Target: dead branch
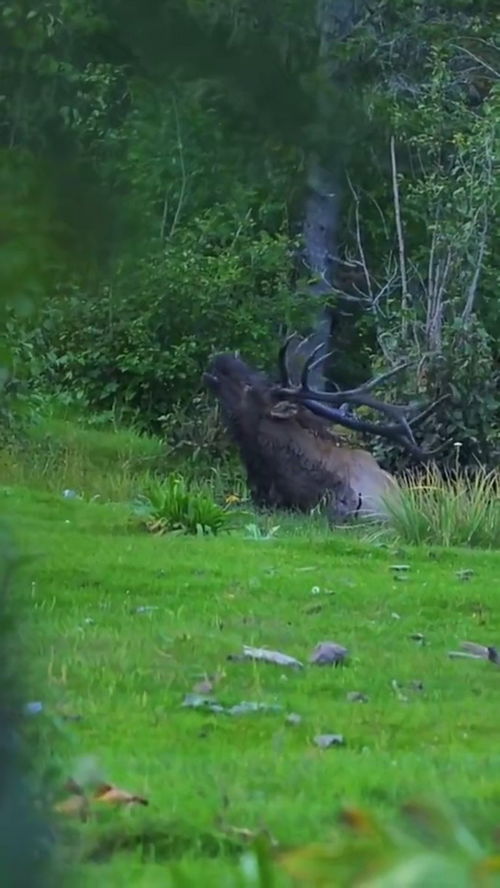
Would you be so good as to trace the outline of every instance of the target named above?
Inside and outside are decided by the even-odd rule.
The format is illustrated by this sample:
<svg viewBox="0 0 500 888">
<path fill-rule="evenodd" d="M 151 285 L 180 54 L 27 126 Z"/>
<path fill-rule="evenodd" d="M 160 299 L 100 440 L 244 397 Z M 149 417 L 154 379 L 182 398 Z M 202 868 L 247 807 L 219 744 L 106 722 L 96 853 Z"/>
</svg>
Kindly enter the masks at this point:
<svg viewBox="0 0 500 888">
<path fill-rule="evenodd" d="M 392 176 L 393 196 L 396 226 L 398 242 L 402 297 L 402 333 L 404 338 L 406 338 L 407 332 L 407 323 L 408 293 L 405 248 L 401 217 L 399 190 L 397 178 L 397 171 L 395 149 L 395 138 L 391 135 L 390 147 Z"/>
</svg>

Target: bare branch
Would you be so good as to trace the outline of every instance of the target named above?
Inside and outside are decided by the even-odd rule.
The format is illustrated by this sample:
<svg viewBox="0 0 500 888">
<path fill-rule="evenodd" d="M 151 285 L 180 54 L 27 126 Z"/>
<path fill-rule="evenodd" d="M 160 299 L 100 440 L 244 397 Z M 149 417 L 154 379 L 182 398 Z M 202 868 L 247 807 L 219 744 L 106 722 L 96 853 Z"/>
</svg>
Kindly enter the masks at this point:
<svg viewBox="0 0 500 888">
<path fill-rule="evenodd" d="M 477 56 L 465 47 L 458 45 L 454 44 L 450 44 L 453 48 L 467 55 L 479 65 L 489 71 L 495 78 L 500 80 L 500 72 L 495 69 L 490 65 L 483 59 Z"/>
<path fill-rule="evenodd" d="M 485 211 L 483 226 L 480 237 L 477 259 L 475 265 L 474 271 L 470 285 L 468 289 L 466 301 L 462 314 L 462 320 L 466 325 L 470 320 L 474 305 L 480 276 L 482 269 L 484 255 L 486 248 L 488 228 L 488 219 Z"/>
<path fill-rule="evenodd" d="M 361 235 L 359 207 L 359 197 L 353 186 L 349 175 L 347 173 L 347 179 L 355 204 L 356 237 L 361 263 L 370 300 L 373 302 L 373 294 L 371 282 L 363 246 Z"/>
<path fill-rule="evenodd" d="M 176 124 L 177 142 L 181 172 L 181 185 L 177 204 L 171 228 L 170 227 L 169 237 L 172 237 L 177 227 L 184 202 L 187 181 L 184 157 L 184 153 L 176 97 L 173 95 L 173 107 Z"/>
<path fill-rule="evenodd" d="M 397 171 L 395 149 L 395 141 L 394 136 L 391 136 L 390 146 L 392 179 L 394 208 L 398 242 L 400 272 L 401 276 L 402 294 L 402 335 L 406 339 L 407 331 L 408 288 L 407 283 L 407 275 L 405 253 L 405 248 L 401 217 L 399 190 L 397 178 Z"/>
</svg>

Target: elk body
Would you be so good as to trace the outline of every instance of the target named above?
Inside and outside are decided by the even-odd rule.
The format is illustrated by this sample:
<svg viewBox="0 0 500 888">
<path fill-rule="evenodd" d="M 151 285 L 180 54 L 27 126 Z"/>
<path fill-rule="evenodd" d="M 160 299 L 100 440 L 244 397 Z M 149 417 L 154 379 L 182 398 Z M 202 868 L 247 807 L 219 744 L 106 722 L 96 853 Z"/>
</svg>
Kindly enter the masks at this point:
<svg viewBox="0 0 500 888">
<path fill-rule="evenodd" d="M 224 422 L 237 446 L 247 471 L 247 478 L 253 501 L 260 506 L 308 511 L 323 502 L 331 520 L 337 523 L 352 515 L 385 515 L 384 497 L 398 486 L 392 476 L 383 470 L 369 452 L 340 445 L 330 426 L 332 422 L 362 431 L 370 431 L 400 440 L 411 451 L 423 454 L 414 442 L 411 426 L 429 415 L 435 404 L 411 421 L 407 420 L 402 408 L 383 404 L 368 394 L 372 387 L 394 371 L 358 389 L 331 393 L 311 391 L 307 384 L 307 375 L 313 363 L 314 353 L 306 362 L 299 387 L 290 385 L 285 344 L 280 353 L 281 385 L 273 384 L 266 375 L 252 369 L 243 361 L 231 354 L 216 355 L 203 379 L 218 398 Z M 359 419 L 346 409 L 346 405 L 361 404 L 383 411 L 391 422 L 381 424 Z"/>
</svg>

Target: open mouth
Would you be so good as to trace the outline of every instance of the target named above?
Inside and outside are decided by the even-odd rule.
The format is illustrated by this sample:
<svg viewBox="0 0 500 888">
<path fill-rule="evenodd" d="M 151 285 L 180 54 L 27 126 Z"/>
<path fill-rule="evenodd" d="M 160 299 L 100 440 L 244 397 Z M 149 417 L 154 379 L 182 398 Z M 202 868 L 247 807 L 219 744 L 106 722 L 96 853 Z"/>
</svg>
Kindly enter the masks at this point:
<svg viewBox="0 0 500 888">
<path fill-rule="evenodd" d="M 219 385 L 219 377 L 213 373 L 205 372 L 202 376 L 202 381 L 210 387 L 215 388 Z"/>
</svg>

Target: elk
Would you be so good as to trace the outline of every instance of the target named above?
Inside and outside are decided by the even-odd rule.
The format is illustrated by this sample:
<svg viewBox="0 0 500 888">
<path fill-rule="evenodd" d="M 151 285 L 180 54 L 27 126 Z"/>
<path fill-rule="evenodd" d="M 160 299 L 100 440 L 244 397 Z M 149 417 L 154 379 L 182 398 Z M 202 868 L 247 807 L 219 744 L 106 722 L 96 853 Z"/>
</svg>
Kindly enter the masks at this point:
<svg viewBox="0 0 500 888">
<path fill-rule="evenodd" d="M 247 480 L 253 501 L 257 506 L 308 511 L 324 502 L 330 520 L 338 524 L 351 516 L 385 516 L 385 496 L 398 489 L 396 479 L 382 468 L 368 451 L 341 445 L 329 425 L 334 423 L 359 432 L 373 434 L 400 444 L 416 458 L 425 460 L 441 451 L 423 451 L 414 440 L 414 429 L 426 420 L 447 395 L 440 398 L 410 418 L 411 408 L 387 404 L 371 395 L 372 390 L 409 364 L 402 364 L 354 389 L 329 392 L 314 390 L 307 384 L 310 371 L 329 356 L 317 358 L 319 347 L 310 354 L 304 364 L 299 384 L 292 384 L 287 358 L 288 347 L 294 337 L 289 337 L 279 351 L 280 382 L 276 385 L 264 374 L 255 370 L 233 354 L 222 353 L 215 356 L 203 377 L 205 384 L 218 398 L 224 423 L 238 448 L 247 472 Z M 362 405 L 383 416 L 383 422 L 357 417 L 352 410 Z"/>
</svg>

